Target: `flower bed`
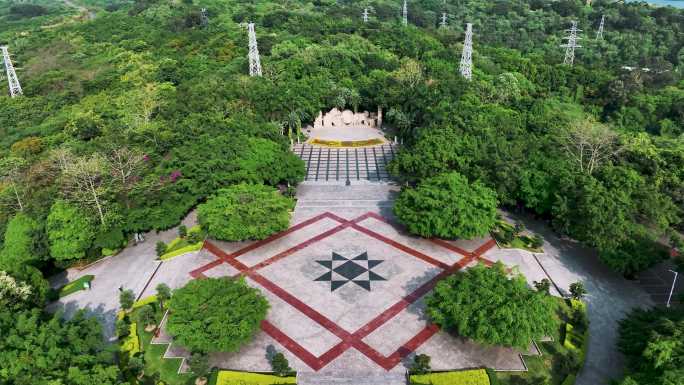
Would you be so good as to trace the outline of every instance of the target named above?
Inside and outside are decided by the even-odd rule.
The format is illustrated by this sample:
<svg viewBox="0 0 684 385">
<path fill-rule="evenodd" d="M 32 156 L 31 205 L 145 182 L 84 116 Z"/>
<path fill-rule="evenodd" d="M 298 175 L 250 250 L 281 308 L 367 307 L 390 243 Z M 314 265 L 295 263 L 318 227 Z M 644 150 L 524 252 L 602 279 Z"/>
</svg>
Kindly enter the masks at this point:
<svg viewBox="0 0 684 385">
<path fill-rule="evenodd" d="M 422 375 L 410 375 L 410 383 L 417 385 L 490 385 L 490 380 L 485 369 L 479 369 L 475 370 L 470 370 L 447 372 L 433 373 Z"/>
<path fill-rule="evenodd" d="M 318 139 L 316 138 L 309 141 L 310 144 L 313 144 L 328 147 L 362 147 L 380 145 L 385 143 L 385 141 L 381 139 L 377 138 L 365 140 L 353 141 L 341 141 Z"/>
<path fill-rule="evenodd" d="M 137 331 L 137 322 L 130 323 L 130 334 L 121 342 L 120 346 L 120 350 L 122 353 L 126 353 L 126 357 L 129 359 L 141 351 L 140 342 Z"/>
</svg>

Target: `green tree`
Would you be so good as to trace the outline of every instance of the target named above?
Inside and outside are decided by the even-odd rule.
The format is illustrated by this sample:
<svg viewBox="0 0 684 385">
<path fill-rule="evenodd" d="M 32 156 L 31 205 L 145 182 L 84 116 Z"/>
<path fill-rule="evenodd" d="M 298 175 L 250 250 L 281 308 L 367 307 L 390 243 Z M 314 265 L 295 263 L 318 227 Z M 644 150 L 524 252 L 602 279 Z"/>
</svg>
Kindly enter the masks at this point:
<svg viewBox="0 0 684 385">
<path fill-rule="evenodd" d="M 213 278 L 198 280 L 193 280 L 183 287 L 174 291 L 172 298 L 168 301 L 169 313 L 167 330 L 178 344 L 196 352 L 234 352 L 250 341 L 259 328 L 261 321 L 265 318 L 269 304 L 257 289 L 251 288 L 245 283 L 244 279 Z"/>
<path fill-rule="evenodd" d="M 425 354 L 419 354 L 414 357 L 414 360 L 410 368 L 410 372 L 414 374 L 425 374 L 431 372 L 431 357 Z"/>
<path fill-rule="evenodd" d="M 587 290 L 585 289 L 584 284 L 580 281 L 579 281 L 572 283 L 569 288 L 571 295 L 573 299 L 580 300 L 587 294 Z"/>
<path fill-rule="evenodd" d="M 0 307 L 0 358 L 3 363 L 3 368 L 0 372 L 0 383 L 23 385 L 61 383 L 79 385 L 89 385 L 93 384 L 112 385 L 120 384 L 122 380 L 120 373 L 114 361 L 114 357 L 103 338 L 100 324 L 96 318 L 86 318 L 84 312 L 78 312 L 70 321 L 62 321 L 60 317 L 43 314 L 37 309 L 29 311 L 14 312 Z"/>
<path fill-rule="evenodd" d="M 129 310 L 132 308 L 135 301 L 135 295 L 132 290 L 128 289 L 120 292 L 119 299 L 120 305 L 123 310 Z"/>
<path fill-rule="evenodd" d="M 192 373 L 199 378 L 206 378 L 206 376 L 210 370 L 208 357 L 206 353 L 200 353 L 196 352 L 191 354 L 191 356 L 188 361 L 188 365 Z"/>
<path fill-rule="evenodd" d="M 645 384 L 678 384 L 681 379 L 682 369 L 684 361 L 684 312 L 680 310 L 671 310 L 663 308 L 654 308 L 649 310 L 636 308 L 620 322 L 618 345 L 619 349 L 625 356 L 627 360 L 627 369 L 626 373 L 634 383 Z M 626 378 L 624 384 L 631 384 Z"/>
<path fill-rule="evenodd" d="M 0 267 L 16 264 L 34 263 L 42 259 L 42 255 L 37 255 L 41 248 L 39 244 L 40 240 L 41 227 L 39 223 L 24 213 L 17 213 L 9 222 L 5 233 L 4 242 L 4 246 L 0 254 Z"/>
<path fill-rule="evenodd" d="M 91 245 L 95 237 L 95 230 L 89 217 L 85 215 L 79 208 L 71 205 L 64 201 L 57 201 L 52 207 L 49 215 L 47 219 L 47 231 L 50 248 L 50 253 L 52 257 L 58 260 L 66 260 L 84 258 L 87 250 Z"/>
<path fill-rule="evenodd" d="M 294 207 L 292 199 L 282 196 L 276 189 L 266 186 L 242 184 L 219 190 L 216 195 L 198 207 L 198 221 L 211 237 L 222 240 L 233 241 L 239 241 L 251 239 L 262 239 L 272 234 L 288 228 L 290 219 L 289 211 Z"/>
<path fill-rule="evenodd" d="M 168 246 L 162 241 L 160 240 L 156 242 L 155 247 L 156 254 L 159 258 L 160 257 L 165 254 L 168 248 Z"/>
<path fill-rule="evenodd" d="M 292 370 L 287 359 L 282 352 L 278 352 L 272 356 L 270 360 L 271 366 L 274 373 L 279 376 L 286 376 L 292 372 Z"/>
<path fill-rule="evenodd" d="M 431 295 L 427 299 L 427 312 L 434 322 L 443 328 L 452 330 L 460 335 L 485 344 L 511 346 L 522 349 L 527 349 L 532 341 L 551 334 L 556 330 L 558 319 L 555 313 L 556 307 L 553 299 L 544 293 L 530 289 L 523 275 L 514 275 L 510 279 L 504 265 L 499 262 L 490 268 L 481 264 L 451 276 L 438 284 Z"/>
<path fill-rule="evenodd" d="M 486 235 L 495 225 L 497 201 L 495 192 L 479 183 L 469 184 L 465 177 L 457 173 L 449 173 L 426 179 L 415 188 L 404 189 L 395 203 L 394 211 L 398 218 L 408 229 L 412 233 L 425 237 L 458 238 L 470 239 L 474 237 Z"/>
<path fill-rule="evenodd" d="M 164 307 L 167 300 L 168 301 L 171 297 L 171 291 L 168 285 L 164 284 L 165 283 L 161 283 L 156 286 L 156 290 L 157 302 L 158 300 L 160 310 L 164 311 Z"/>
<path fill-rule="evenodd" d="M 147 305 L 138 310 L 137 315 L 137 321 L 141 323 L 144 326 L 152 325 L 156 323 L 154 309 L 149 305 Z"/>
</svg>

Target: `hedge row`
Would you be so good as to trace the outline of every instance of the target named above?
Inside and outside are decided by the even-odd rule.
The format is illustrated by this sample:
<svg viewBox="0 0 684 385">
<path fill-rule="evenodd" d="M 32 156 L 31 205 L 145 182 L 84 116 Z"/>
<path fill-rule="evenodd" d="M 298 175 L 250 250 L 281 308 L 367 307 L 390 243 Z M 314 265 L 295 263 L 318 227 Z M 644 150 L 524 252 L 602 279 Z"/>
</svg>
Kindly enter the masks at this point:
<svg viewBox="0 0 684 385">
<path fill-rule="evenodd" d="M 237 384 L 242 385 L 282 385 L 296 384 L 296 376 L 281 377 L 270 375 L 244 372 L 230 371 L 220 371 L 218 374 L 216 385 L 233 385 Z"/>
<path fill-rule="evenodd" d="M 490 385 L 489 377 L 485 369 L 478 369 L 474 370 L 455 371 L 449 372 L 433 373 L 422 375 L 411 375 L 410 380 L 411 384 L 418 385 Z"/>
</svg>

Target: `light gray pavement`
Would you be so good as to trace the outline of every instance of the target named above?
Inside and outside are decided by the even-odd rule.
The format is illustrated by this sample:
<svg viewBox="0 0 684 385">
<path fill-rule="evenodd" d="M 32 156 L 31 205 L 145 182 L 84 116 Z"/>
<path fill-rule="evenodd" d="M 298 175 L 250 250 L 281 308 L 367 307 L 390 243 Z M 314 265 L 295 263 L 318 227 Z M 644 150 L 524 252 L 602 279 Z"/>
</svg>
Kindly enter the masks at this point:
<svg viewBox="0 0 684 385">
<path fill-rule="evenodd" d="M 258 270 L 260 275 L 346 332 L 351 333 L 361 330 L 372 320 L 394 306 L 438 274 L 445 267 L 464 259 L 464 255 L 428 240 L 407 235 L 396 226 L 372 217 L 359 221 L 358 225 L 373 232 L 375 237 L 350 227 L 308 243 L 320 235 L 340 226 L 340 222 L 324 217 L 317 222 L 298 229 L 276 240 L 263 243 L 235 258 L 247 266 L 256 266 L 279 254 L 296 247 L 288 256 Z M 411 360 L 409 356 L 400 361 L 392 361 L 408 342 L 416 338 L 420 340 L 416 353 L 426 353 L 433 357 L 432 369 L 442 370 L 488 366 L 508 370 L 524 370 L 519 352 L 513 349 L 481 346 L 443 332 L 429 332 L 425 338 L 417 338 L 427 330 L 428 322 L 421 299 L 393 315 L 361 339 L 379 358 L 379 363 L 355 348 L 345 348 L 329 362 L 324 357 L 343 341 L 329 328 L 304 314 L 302 310 L 253 279 L 247 279 L 249 284 L 260 289 L 268 299 L 271 307 L 266 321 L 323 363 L 320 373 L 323 379 L 340 378 L 336 373 L 388 373 L 388 383 L 404 373 Z M 390 209 L 399 187 L 385 184 L 361 183 L 350 186 L 305 183 L 298 190 L 298 204 L 291 224 L 295 225 L 326 212 L 351 220 L 370 212 L 379 213 L 391 220 Z M 211 354 L 211 364 L 223 368 L 253 371 L 267 371 L 271 368 L 265 353 L 271 348 L 284 353 L 293 368 L 302 373 L 310 373 L 318 370 L 298 357 L 298 353 L 283 345 L 283 340 L 274 338 L 264 332 L 259 332 L 254 340 L 237 353 Z M 330 282 L 315 281 L 328 270 L 316 261 L 331 259 L 333 251 L 350 259 L 367 251 L 368 258 L 383 260 L 372 270 L 387 280 L 370 282 L 372 290 L 368 291 L 350 282 L 332 292 Z M 232 276 L 238 271 L 224 263 L 203 272 L 207 277 Z M 467 252 L 473 251 L 490 239 L 489 238 L 447 242 Z M 225 252 L 235 252 L 251 243 L 213 242 Z M 187 356 L 188 352 L 174 345 L 167 351 L 170 357 Z M 421 254 L 441 263 L 441 268 L 416 256 Z M 416 252 L 394 247 L 391 241 L 407 246 Z M 206 251 L 199 254 L 206 262 L 211 258 Z M 168 341 L 168 337 L 162 334 L 158 342 Z M 180 258 L 196 260 L 198 255 Z M 299 248 L 303 241 L 307 246 Z M 378 239 L 389 239 L 390 243 Z"/>
<path fill-rule="evenodd" d="M 617 351 L 616 344 L 618 333 L 618 323 L 633 307 L 646 307 L 654 305 L 650 297 L 633 282 L 628 281 L 610 270 L 599 261 L 595 251 L 573 241 L 560 239 L 553 233 L 545 223 L 525 218 L 521 218 L 528 229 L 543 236 L 545 240 L 543 254 L 535 254 L 541 265 L 555 283 L 563 290 L 569 293 L 569 284 L 582 280 L 588 292 L 587 299 L 590 324 L 590 338 L 585 365 L 577 380 L 576 385 L 603 385 L 609 383 L 609 379 L 621 376 L 624 364 L 623 356 Z M 525 265 L 533 265 L 534 261 L 529 258 L 531 254 L 526 258 Z"/>
<path fill-rule="evenodd" d="M 119 287 L 132 290 L 138 298 L 153 274 L 159 274 L 171 280 L 175 279 L 182 280 L 187 274 L 188 269 L 182 266 L 183 274 L 178 274 L 180 262 L 193 260 L 189 258 L 179 257 L 179 261 L 172 260 L 161 265 L 157 258 L 155 248 L 156 242 L 160 240 L 168 242 L 177 237 L 177 229 L 171 229 L 160 233 L 150 232 L 145 234 L 145 242 L 136 245 L 131 242 L 131 246 L 126 247 L 119 254 L 99 261 L 82 270 L 70 269 L 64 273 L 50 278 L 51 287 L 58 287 L 82 276 L 90 274 L 96 276 L 91 283 L 91 290 L 78 292 L 70 295 L 48 305 L 46 310 L 54 312 L 60 309 L 64 311 L 64 316 L 70 318 L 78 309 L 84 309 L 90 314 L 99 318 L 103 324 L 105 338 L 110 340 L 114 338 L 116 315 L 119 309 Z M 196 216 L 192 213 L 182 221 L 186 226 L 190 227 L 196 223 Z M 154 293 L 154 286 L 150 284 L 146 293 Z"/>
<path fill-rule="evenodd" d="M 544 223 L 523 219 L 528 228 L 545 238 L 544 253 L 534 255 L 525 251 L 492 249 L 484 256 L 493 260 L 501 260 L 510 265 L 516 265 L 531 283 L 548 275 L 562 291 L 566 291 L 572 282 L 583 281 L 589 293 L 587 297 L 590 320 L 590 341 L 585 368 L 577 380 L 577 385 L 600 385 L 621 374 L 623 359 L 616 349 L 617 323 L 632 307 L 653 305 L 649 296 L 635 284 L 616 275 L 599 262 L 593 250 L 585 248 L 575 242 L 559 239 Z M 116 256 L 104 260 L 81 271 L 71 270 L 64 276 L 53 278 L 52 283 L 57 285 L 87 274 L 96 275 L 92 290 L 79 292 L 49 306 L 52 311 L 63 308 L 68 316 L 79 308 L 84 308 L 103 319 L 107 335 L 112 337 L 115 317 L 118 306 L 118 286 L 129 288 L 142 297 L 153 294 L 156 283 L 165 282 L 173 288 L 182 286 L 189 278 L 188 272 L 215 258 L 205 251 L 185 255 L 163 263 L 159 269 L 154 248 L 158 238 L 167 242 L 176 237 L 175 229 L 157 234 L 146 234 L 146 243 L 126 248 Z M 400 188 L 395 185 L 367 182 L 359 182 L 350 187 L 337 184 L 307 183 L 298 188 L 298 204 L 292 222 L 296 224 L 328 210 L 350 220 L 370 211 L 378 213 L 392 221 L 391 205 Z M 466 345 L 441 331 L 424 343 L 416 352 L 430 354 L 438 367 L 451 368 L 484 365 L 503 367 L 507 365 L 514 369 L 517 352 L 476 351 L 478 347 Z M 265 347 L 272 346 L 284 352 L 295 368 L 307 366 L 273 339 L 260 332 L 255 341 L 238 354 L 226 354 L 215 359 L 224 363 L 229 362 L 247 370 L 264 370 L 268 362 L 264 353 Z M 366 343 L 372 344 L 383 354 L 388 354 L 397 343 L 392 338 L 397 326 L 404 329 L 422 318 L 420 305 L 416 303 L 393 320 L 364 339 Z M 274 324 L 289 319 L 297 320 L 293 334 L 305 341 L 314 354 L 319 354 L 329 346 L 333 337 L 316 325 L 309 325 L 301 314 L 284 312 L 273 319 Z M 362 373 L 377 371 L 377 366 L 355 350 L 350 349 L 328 365 L 329 373 L 358 365 Z M 415 238 L 408 238 L 394 227 L 377 222 L 364 224 L 370 229 L 390 238 L 400 239 L 412 247 L 423 251 L 427 241 Z M 206 273 L 209 277 L 231 275 L 236 272 L 225 264 Z M 217 243 L 224 251 L 233 252 L 249 243 Z M 244 263 L 254 263 L 264 256 L 256 253 L 241 257 Z M 354 319 L 345 320 L 345 313 L 328 314 L 340 322 L 352 322 L 349 327 L 353 328 Z M 477 243 L 461 241 L 456 245 L 472 251 Z M 191 226 L 196 219 L 192 215 L 183 222 Z M 436 250 L 430 250 L 437 259 L 449 257 L 440 255 Z M 271 278 L 276 279 L 281 272 L 270 271 Z M 169 351 L 171 355 L 183 353 L 176 348 Z M 399 364 L 396 371 L 403 370 Z M 269 298 L 275 303 L 280 300 Z"/>
</svg>

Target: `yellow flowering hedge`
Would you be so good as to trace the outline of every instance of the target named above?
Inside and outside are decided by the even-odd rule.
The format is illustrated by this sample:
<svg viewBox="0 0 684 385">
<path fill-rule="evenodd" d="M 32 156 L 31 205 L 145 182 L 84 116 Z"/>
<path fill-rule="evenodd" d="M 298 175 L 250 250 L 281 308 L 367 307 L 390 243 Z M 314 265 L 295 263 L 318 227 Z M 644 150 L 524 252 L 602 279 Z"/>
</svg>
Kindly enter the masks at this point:
<svg viewBox="0 0 684 385">
<path fill-rule="evenodd" d="M 377 138 L 365 140 L 353 141 L 341 141 L 318 139 L 316 138 L 309 141 L 310 144 L 312 144 L 329 147 L 363 147 L 384 144 L 385 142 L 384 140 Z"/>
<path fill-rule="evenodd" d="M 437 373 L 433 373 L 422 375 L 411 375 L 410 380 L 411 384 L 420 385 L 490 385 L 490 381 L 485 369 L 477 369 L 475 370 L 470 370 L 447 372 Z"/>
<path fill-rule="evenodd" d="M 138 337 L 137 328 L 137 323 L 133 322 L 130 326 L 130 333 L 121 344 L 120 348 L 121 352 L 126 352 L 129 358 L 140 352 L 140 341 Z"/>
<path fill-rule="evenodd" d="M 282 377 L 271 375 L 244 372 L 228 371 L 220 371 L 218 374 L 216 385 L 282 385 L 296 384 L 296 378 L 292 376 L 286 377 Z"/>
</svg>

